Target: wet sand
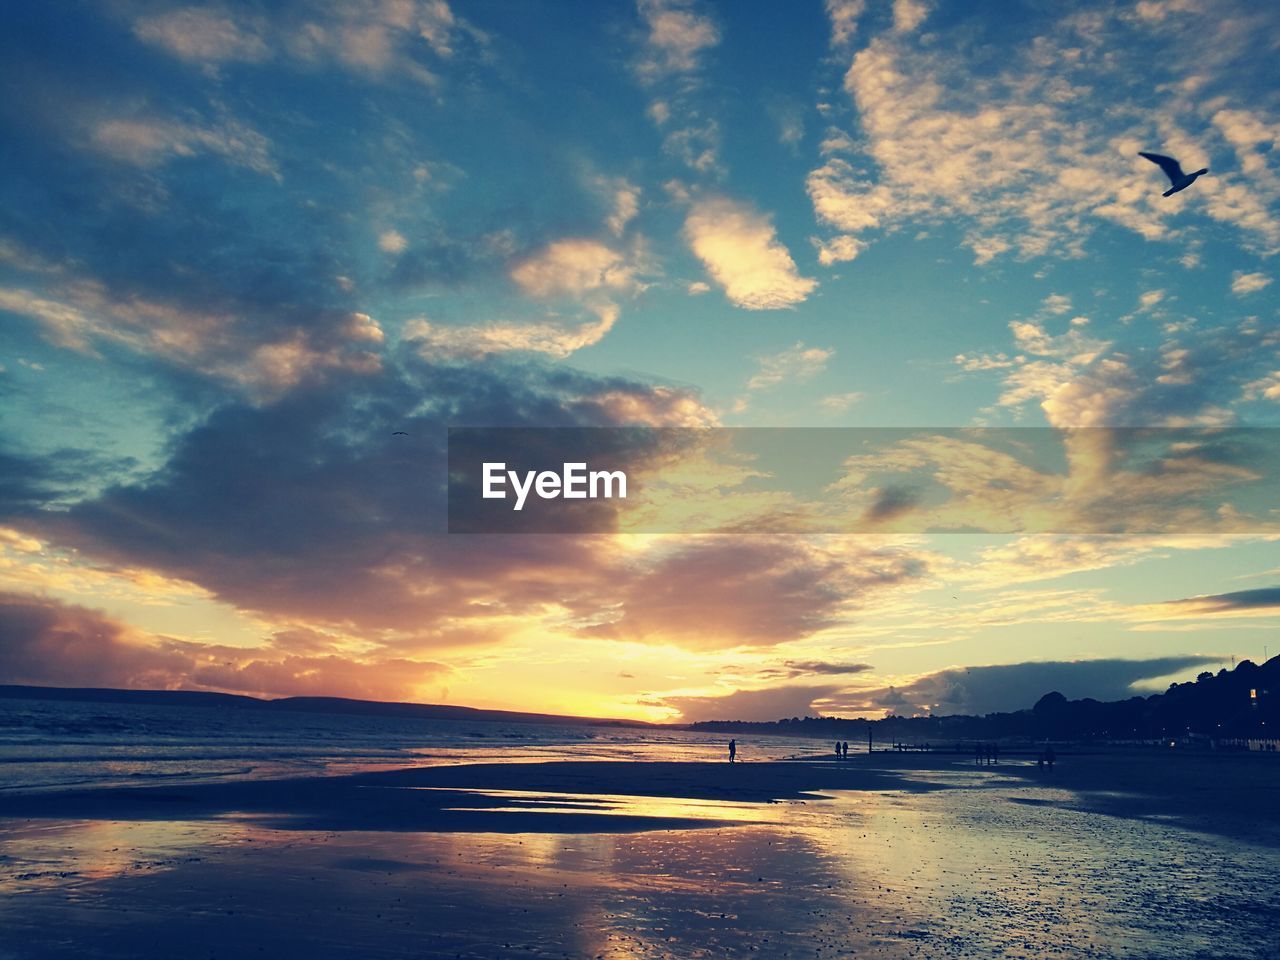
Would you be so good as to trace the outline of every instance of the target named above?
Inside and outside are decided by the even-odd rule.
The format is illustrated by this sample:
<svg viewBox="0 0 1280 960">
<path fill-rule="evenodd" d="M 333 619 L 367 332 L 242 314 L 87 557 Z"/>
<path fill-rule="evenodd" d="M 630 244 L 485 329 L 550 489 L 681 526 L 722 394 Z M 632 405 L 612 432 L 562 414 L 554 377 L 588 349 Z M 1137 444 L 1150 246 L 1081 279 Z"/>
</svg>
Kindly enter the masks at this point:
<svg viewBox="0 0 1280 960">
<path fill-rule="evenodd" d="M 1273 957 L 1280 942 L 1280 763 L 1262 756 L 1169 756 L 1146 752 L 1063 757 L 1052 775 L 1023 760 L 978 768 L 969 757 L 883 754 L 838 762 L 483 764 L 286 781 L 58 792 L 0 799 L 0 957 L 701 957 L 728 956 L 849 957 Z"/>
</svg>

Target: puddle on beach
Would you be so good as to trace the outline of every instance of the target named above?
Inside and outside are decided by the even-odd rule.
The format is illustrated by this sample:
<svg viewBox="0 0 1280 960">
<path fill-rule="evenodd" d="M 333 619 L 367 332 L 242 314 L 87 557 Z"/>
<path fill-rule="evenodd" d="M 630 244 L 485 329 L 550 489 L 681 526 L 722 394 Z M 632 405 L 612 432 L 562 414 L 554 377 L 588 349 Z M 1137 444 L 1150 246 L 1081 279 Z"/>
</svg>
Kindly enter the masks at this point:
<svg viewBox="0 0 1280 960">
<path fill-rule="evenodd" d="M 229 956 L 262 951 L 284 957 L 395 956 L 656 958 L 728 956 L 827 957 L 1274 957 L 1280 904 L 1280 851 L 1155 820 L 1128 820 L 1072 808 L 1072 791 L 980 771 L 931 771 L 920 778 L 950 790 L 825 792 L 830 799 L 769 804 L 507 790 L 476 791 L 510 810 L 697 818 L 739 824 L 691 830 L 567 834 L 284 832 L 234 817 L 199 823 L 25 822 L 0 828 L 0 900 L 0 926 L 21 957 Z"/>
<path fill-rule="evenodd" d="M 483 806 L 485 813 L 552 814 L 590 813 L 599 815 L 660 820 L 701 820 L 724 823 L 777 823 L 785 820 L 785 809 L 797 805 L 803 801 L 778 801 L 771 803 L 732 802 L 706 799 L 652 797 L 646 796 L 502 789 L 460 789 L 452 787 L 416 787 L 408 789 L 457 794 L 506 802 L 502 806 Z M 473 808 L 460 806 L 441 808 L 446 812 L 462 812 Z"/>
</svg>

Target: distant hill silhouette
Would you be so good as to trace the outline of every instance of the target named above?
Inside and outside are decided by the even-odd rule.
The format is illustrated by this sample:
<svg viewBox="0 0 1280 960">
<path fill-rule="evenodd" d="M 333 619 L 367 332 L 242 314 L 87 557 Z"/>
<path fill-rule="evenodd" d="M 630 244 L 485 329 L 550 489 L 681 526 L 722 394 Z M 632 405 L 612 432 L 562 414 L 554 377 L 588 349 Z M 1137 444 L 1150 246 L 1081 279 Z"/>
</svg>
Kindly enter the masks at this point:
<svg viewBox="0 0 1280 960">
<path fill-rule="evenodd" d="M 1091 699 L 1069 700 L 1057 691 L 1047 692 L 1031 708 L 1009 713 L 915 717 L 890 716 L 878 719 L 824 717 L 786 718 L 770 722 L 726 720 L 667 725 L 634 721 L 482 709 L 448 705 L 374 701 L 325 697 L 295 697 L 272 699 L 202 691 L 141 690 L 0 685 L 0 698 L 232 708 L 237 709 L 520 723 L 575 724 L 640 727 L 674 727 L 696 730 L 864 740 L 870 731 L 878 745 L 894 740 L 919 742 L 979 738 L 1024 738 L 1066 740 L 1146 740 L 1191 735 L 1236 738 L 1280 737 L 1280 659 L 1278 655 L 1260 666 L 1246 659 L 1231 670 L 1201 673 L 1195 681 L 1172 685 L 1163 693 L 1108 702 Z"/>
<path fill-rule="evenodd" d="M 24 685 L 0 685 L 0 699 L 26 699 L 85 702 L 140 704 L 198 707 L 214 707 L 253 710 L 403 717 L 437 720 L 441 719 L 517 723 L 574 724 L 645 727 L 652 725 L 640 721 L 494 710 L 448 705 L 374 701 L 331 697 L 296 697 L 265 699 L 242 695 L 200 691 L 170 690 L 135 690 L 111 688 L 70 688 Z"/>
</svg>

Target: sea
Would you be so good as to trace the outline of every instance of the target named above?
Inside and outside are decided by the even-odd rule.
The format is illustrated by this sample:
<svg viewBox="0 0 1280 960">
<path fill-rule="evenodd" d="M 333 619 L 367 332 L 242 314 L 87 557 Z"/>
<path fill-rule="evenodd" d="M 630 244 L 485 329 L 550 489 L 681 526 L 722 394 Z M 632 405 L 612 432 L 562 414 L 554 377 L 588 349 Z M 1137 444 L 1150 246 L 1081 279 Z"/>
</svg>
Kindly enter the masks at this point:
<svg viewBox="0 0 1280 960">
<path fill-rule="evenodd" d="M 729 734 L 646 727 L 470 721 L 243 709 L 234 707 L 104 703 L 29 699 L 0 699 L 0 792 L 28 792 L 75 787 L 115 786 L 153 782 L 207 782 L 220 780 L 344 774 L 400 767 L 464 763 L 569 760 L 725 760 Z M 763 736 L 736 739 L 741 762 L 798 758 L 823 753 L 825 744 L 811 739 Z"/>
</svg>

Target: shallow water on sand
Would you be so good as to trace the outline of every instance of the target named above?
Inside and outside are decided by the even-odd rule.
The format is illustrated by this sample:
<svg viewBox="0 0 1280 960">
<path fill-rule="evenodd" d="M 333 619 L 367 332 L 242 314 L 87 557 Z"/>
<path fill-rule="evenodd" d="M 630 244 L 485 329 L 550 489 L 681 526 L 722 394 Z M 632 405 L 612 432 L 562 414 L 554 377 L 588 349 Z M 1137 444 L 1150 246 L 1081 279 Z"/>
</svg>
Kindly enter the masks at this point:
<svg viewBox="0 0 1280 960">
<path fill-rule="evenodd" d="M 954 767 L 907 774 L 946 789 L 825 792 L 831 799 L 762 804 L 526 791 L 484 791 L 521 811 L 610 810 L 647 816 L 703 817 L 739 825 L 623 833 L 427 833 L 275 831 L 233 816 L 199 823 L 16 822 L 0 825 L 0 887 L 13 894 L 0 899 L 0 957 L 514 957 L 664 958 L 669 957 L 1275 957 L 1280 935 L 1280 848 L 1155 817 L 1136 818 L 1093 812 L 1075 790 L 1002 772 Z"/>
<path fill-rule="evenodd" d="M 602 726 L 457 721 L 312 713 L 276 713 L 220 708 L 0 699 L 0 793 L 70 787 L 192 782 L 342 773 L 409 766 L 491 761 L 588 760 L 719 760 L 725 755 L 728 736 L 672 730 Z M 825 751 L 826 745 L 805 738 L 757 737 L 739 740 L 740 757 L 746 762 Z"/>
</svg>

